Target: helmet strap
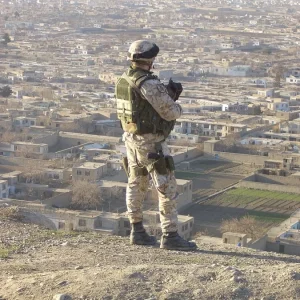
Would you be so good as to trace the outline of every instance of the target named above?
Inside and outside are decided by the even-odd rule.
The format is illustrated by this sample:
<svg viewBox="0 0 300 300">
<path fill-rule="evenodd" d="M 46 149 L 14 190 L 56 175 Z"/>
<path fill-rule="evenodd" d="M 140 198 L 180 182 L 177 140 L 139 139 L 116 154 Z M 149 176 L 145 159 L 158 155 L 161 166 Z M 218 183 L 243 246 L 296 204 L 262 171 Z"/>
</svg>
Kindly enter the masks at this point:
<svg viewBox="0 0 300 300">
<path fill-rule="evenodd" d="M 139 67 L 146 70 L 150 71 L 153 65 L 153 62 L 147 63 L 149 62 L 141 61 L 132 61 L 132 66 L 137 67 Z"/>
</svg>

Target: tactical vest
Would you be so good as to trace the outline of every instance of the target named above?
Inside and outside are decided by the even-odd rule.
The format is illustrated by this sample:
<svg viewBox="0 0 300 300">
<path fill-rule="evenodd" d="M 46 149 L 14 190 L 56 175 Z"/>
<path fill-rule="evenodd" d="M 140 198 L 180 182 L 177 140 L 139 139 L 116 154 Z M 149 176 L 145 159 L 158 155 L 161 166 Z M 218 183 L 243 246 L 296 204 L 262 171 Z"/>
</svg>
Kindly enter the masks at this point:
<svg viewBox="0 0 300 300">
<path fill-rule="evenodd" d="M 121 122 L 122 127 L 125 132 L 141 135 L 149 133 L 164 135 L 166 139 L 174 127 L 176 121 L 167 121 L 160 117 L 160 116 L 152 106 L 141 94 L 133 88 L 125 78 L 121 77 L 116 84 L 115 91 L 117 102 L 117 115 Z M 151 72 L 137 68 L 137 69 L 130 67 L 126 74 L 136 86 L 140 89 L 143 83 L 147 80 L 154 79 L 159 79 Z"/>
</svg>

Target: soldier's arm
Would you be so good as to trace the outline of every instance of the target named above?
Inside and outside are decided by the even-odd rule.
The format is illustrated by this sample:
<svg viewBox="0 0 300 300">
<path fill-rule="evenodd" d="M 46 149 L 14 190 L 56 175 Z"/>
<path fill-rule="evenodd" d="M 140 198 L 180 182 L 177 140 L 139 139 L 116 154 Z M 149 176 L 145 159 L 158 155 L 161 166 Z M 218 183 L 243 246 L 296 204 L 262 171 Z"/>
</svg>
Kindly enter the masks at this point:
<svg viewBox="0 0 300 300">
<path fill-rule="evenodd" d="M 182 112 L 181 106 L 175 102 L 168 94 L 167 90 L 163 84 L 159 81 L 155 79 L 151 79 L 146 81 L 142 84 L 141 91 L 144 96 L 147 100 L 162 118 L 168 121 L 171 121 L 179 118 Z"/>
</svg>

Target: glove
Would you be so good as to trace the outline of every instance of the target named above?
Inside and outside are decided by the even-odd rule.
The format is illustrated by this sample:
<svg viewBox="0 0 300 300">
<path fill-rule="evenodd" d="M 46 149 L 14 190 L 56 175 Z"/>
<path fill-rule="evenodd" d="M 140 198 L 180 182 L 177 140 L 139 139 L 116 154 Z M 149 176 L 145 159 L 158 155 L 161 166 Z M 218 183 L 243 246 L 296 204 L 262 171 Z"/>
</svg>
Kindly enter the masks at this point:
<svg viewBox="0 0 300 300">
<path fill-rule="evenodd" d="M 169 96 L 175 101 L 179 99 L 179 97 L 183 90 L 182 84 L 180 83 L 175 82 L 171 79 L 170 78 L 168 85 L 166 86 Z"/>
</svg>

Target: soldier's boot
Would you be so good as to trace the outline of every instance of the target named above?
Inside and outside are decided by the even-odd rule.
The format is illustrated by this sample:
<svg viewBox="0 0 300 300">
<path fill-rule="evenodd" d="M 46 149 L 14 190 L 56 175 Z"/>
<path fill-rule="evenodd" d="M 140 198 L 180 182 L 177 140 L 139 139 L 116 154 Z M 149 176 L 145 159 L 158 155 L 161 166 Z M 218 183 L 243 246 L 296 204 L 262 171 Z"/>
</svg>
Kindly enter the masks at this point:
<svg viewBox="0 0 300 300">
<path fill-rule="evenodd" d="M 155 245 L 157 241 L 155 237 L 148 234 L 144 228 L 142 222 L 137 222 L 139 223 L 133 223 L 132 226 L 130 237 L 130 244 L 133 245 Z"/>
<path fill-rule="evenodd" d="M 164 233 L 161 238 L 161 241 L 160 248 L 170 250 L 189 251 L 195 250 L 197 249 L 197 245 L 193 242 L 190 242 L 185 240 L 181 237 L 179 235 L 177 232 L 173 232 L 169 233 Z"/>
</svg>

